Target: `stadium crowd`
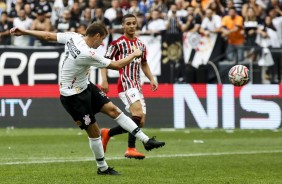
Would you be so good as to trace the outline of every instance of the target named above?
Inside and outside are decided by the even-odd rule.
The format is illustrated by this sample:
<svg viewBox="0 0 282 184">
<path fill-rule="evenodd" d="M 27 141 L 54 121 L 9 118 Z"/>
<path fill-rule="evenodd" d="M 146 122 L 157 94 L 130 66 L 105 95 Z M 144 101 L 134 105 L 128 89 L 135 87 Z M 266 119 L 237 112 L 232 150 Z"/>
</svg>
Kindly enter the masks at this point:
<svg viewBox="0 0 282 184">
<path fill-rule="evenodd" d="M 26 29 L 59 32 L 74 31 L 84 34 L 88 25 L 95 21 L 104 23 L 107 27 L 110 33 L 122 33 L 122 16 L 128 13 L 136 15 L 138 23 L 137 34 L 157 34 L 161 33 L 174 34 L 181 34 L 184 32 L 199 33 L 203 35 L 208 36 L 212 33 L 220 34 L 222 39 L 226 41 L 226 60 L 232 60 L 236 57 L 240 61 L 246 57 L 246 53 L 241 46 L 251 47 L 247 51 L 247 55 L 251 60 L 256 61 L 258 53 L 254 46 L 273 48 L 282 48 L 282 0 L 57 0 L 53 1 L 43 0 L 0 0 L 0 45 L 28 46 L 41 45 L 52 45 L 53 43 L 36 40 L 28 36 L 16 37 L 11 37 L 8 30 L 14 26 Z M 273 54 L 274 68 L 279 68 L 280 53 Z M 232 51 L 233 49 L 238 49 L 237 56 Z"/>
</svg>

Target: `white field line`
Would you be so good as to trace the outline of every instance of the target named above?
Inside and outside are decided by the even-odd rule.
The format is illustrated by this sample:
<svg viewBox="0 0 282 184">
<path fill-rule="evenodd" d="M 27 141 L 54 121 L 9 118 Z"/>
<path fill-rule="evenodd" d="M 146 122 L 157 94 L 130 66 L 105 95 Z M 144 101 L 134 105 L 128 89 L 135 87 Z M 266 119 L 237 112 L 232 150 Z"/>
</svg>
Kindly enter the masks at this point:
<svg viewBox="0 0 282 184">
<path fill-rule="evenodd" d="M 252 151 L 232 152 L 223 152 L 205 153 L 201 153 L 181 154 L 174 154 L 162 155 L 146 156 L 146 158 L 165 158 L 184 157 L 192 157 L 211 156 L 231 155 L 243 155 L 262 154 L 281 153 L 282 153 L 282 150 L 268 150 L 266 151 Z M 62 163 L 75 162 L 94 161 L 94 158 L 92 157 L 83 158 L 75 159 L 50 159 L 45 157 L 40 160 L 27 161 L 11 162 L 0 162 L 0 165 L 12 165 L 31 164 L 37 164 L 56 163 Z M 124 157 L 109 157 L 105 159 L 108 160 L 114 160 L 127 159 Z"/>
</svg>

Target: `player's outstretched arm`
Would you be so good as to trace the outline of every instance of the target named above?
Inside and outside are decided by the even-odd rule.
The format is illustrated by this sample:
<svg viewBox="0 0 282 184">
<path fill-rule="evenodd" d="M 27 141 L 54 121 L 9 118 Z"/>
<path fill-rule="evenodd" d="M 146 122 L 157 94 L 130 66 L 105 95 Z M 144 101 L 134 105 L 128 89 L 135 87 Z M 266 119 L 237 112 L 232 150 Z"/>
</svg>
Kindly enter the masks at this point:
<svg viewBox="0 0 282 184">
<path fill-rule="evenodd" d="M 17 27 L 12 27 L 14 28 L 10 29 L 10 34 L 16 36 L 28 35 L 33 36 L 39 39 L 49 41 L 57 41 L 57 33 L 55 33 L 43 31 L 29 30 L 21 29 Z"/>
<path fill-rule="evenodd" d="M 111 69 L 118 70 L 122 68 L 128 64 L 136 57 L 140 57 L 142 55 L 142 51 L 138 49 L 135 49 L 133 53 L 124 58 L 117 61 L 111 61 L 110 66 L 109 64 L 107 68 Z"/>
</svg>

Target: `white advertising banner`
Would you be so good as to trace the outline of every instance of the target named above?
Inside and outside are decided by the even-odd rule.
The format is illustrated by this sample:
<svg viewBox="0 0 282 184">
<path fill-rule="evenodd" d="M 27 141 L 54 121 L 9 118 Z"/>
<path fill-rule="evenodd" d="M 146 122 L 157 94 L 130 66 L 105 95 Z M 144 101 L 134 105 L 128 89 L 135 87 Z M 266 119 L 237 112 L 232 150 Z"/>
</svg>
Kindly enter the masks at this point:
<svg viewBox="0 0 282 184">
<path fill-rule="evenodd" d="M 199 86 L 195 85 L 174 84 L 174 91 L 173 99 L 174 109 L 174 128 L 184 128 L 189 127 L 193 124 L 200 128 L 220 128 L 220 127 L 228 129 L 238 128 L 245 129 L 276 129 L 281 127 L 281 98 L 282 94 L 280 85 L 246 85 L 242 88 L 238 88 L 231 85 L 203 85 Z"/>
<path fill-rule="evenodd" d="M 183 34 L 183 49 L 184 59 L 185 63 L 191 62 L 193 67 L 197 68 L 202 64 L 207 64 L 212 53 L 214 48 L 217 37 L 217 34 L 211 33 L 209 37 L 201 35 L 197 33 L 194 33 L 186 32 L 184 33 Z M 192 57 L 192 52 L 194 50 L 195 53 Z"/>
</svg>

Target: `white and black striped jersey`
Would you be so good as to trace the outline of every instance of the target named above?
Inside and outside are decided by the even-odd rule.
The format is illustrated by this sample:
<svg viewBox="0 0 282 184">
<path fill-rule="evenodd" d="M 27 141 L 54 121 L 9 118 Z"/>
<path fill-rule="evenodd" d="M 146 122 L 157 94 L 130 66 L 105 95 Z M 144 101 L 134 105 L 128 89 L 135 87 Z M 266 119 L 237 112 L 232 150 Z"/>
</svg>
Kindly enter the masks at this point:
<svg viewBox="0 0 282 184">
<path fill-rule="evenodd" d="M 80 34 L 72 32 L 68 32 L 64 33 L 57 33 L 57 42 L 65 44 L 65 57 L 64 61 L 62 65 L 60 77 L 60 91 L 61 95 L 65 96 L 69 96 L 81 93 L 83 91 L 86 89 L 89 82 L 88 78 L 89 70 L 90 66 L 94 66 L 100 68 L 106 67 L 110 64 L 111 60 L 99 55 L 96 49 L 90 48 L 86 43 L 83 36 Z"/>
</svg>

